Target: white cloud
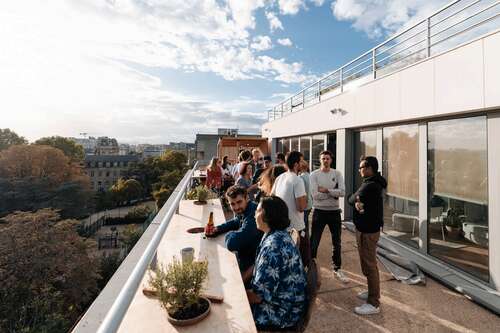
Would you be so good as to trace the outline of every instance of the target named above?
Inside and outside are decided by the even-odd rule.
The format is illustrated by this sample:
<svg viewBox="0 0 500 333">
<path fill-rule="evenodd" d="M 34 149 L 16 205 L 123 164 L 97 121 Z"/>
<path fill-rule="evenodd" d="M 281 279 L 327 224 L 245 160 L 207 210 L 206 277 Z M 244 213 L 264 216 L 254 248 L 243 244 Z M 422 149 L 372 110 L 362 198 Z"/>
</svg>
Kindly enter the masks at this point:
<svg viewBox="0 0 500 333">
<path fill-rule="evenodd" d="M 74 136 L 80 132 L 114 135 L 130 141 L 148 137 L 158 142 L 189 138 L 200 128 L 228 127 L 232 122 L 241 128 L 258 129 L 259 118 L 265 109 L 264 102 L 258 101 L 251 105 L 246 101 L 235 103 L 214 100 L 194 93 L 187 95 L 167 90 L 157 72 L 168 69 L 190 72 L 211 72 L 228 80 L 252 79 L 257 78 L 288 83 L 302 82 L 310 77 L 303 73 L 303 64 L 257 54 L 251 35 L 255 26 L 255 11 L 267 4 L 266 0 L 248 1 L 228 0 L 227 4 L 209 0 L 203 1 L 190 0 L 148 1 L 131 0 L 113 1 L 87 0 L 52 0 L 48 2 L 1 2 L 0 9 L 2 51 L 0 55 L 0 91 L 5 92 L 0 100 L 2 115 L 2 127 L 9 126 L 32 139 L 51 134 Z M 260 36 L 256 49 L 264 49 L 272 44 L 269 36 Z"/>
<path fill-rule="evenodd" d="M 280 11 L 282 14 L 289 15 L 293 15 L 297 14 L 300 10 L 301 8 L 305 8 L 305 1 L 303 0 L 278 0 Z"/>
<path fill-rule="evenodd" d="M 448 0 L 437 0 L 433 1 L 423 0 L 388 0 L 384 1 L 376 0 L 337 0 L 331 3 L 331 8 L 334 16 L 339 20 L 352 21 L 354 28 L 364 32 L 372 38 L 384 36 L 395 32 L 404 26 L 408 26 L 417 20 L 423 18 L 439 8 L 448 2 Z"/>
<path fill-rule="evenodd" d="M 292 41 L 288 38 L 283 38 L 285 39 L 279 39 L 277 40 L 278 44 L 279 44 L 283 46 L 287 46 L 289 47 L 293 45 Z"/>
<path fill-rule="evenodd" d="M 256 50 L 259 51 L 263 51 L 268 50 L 272 48 L 272 42 L 269 36 L 257 36 L 253 39 L 253 43 L 250 46 L 251 48 Z"/>
<path fill-rule="evenodd" d="M 319 7 L 323 5 L 324 4 L 324 0 L 310 0 L 313 4 Z"/>
<path fill-rule="evenodd" d="M 273 32 L 276 30 L 281 29 L 279 30 L 284 30 L 282 23 L 276 15 L 272 12 L 266 12 L 266 17 L 268 20 L 271 32 Z"/>
</svg>

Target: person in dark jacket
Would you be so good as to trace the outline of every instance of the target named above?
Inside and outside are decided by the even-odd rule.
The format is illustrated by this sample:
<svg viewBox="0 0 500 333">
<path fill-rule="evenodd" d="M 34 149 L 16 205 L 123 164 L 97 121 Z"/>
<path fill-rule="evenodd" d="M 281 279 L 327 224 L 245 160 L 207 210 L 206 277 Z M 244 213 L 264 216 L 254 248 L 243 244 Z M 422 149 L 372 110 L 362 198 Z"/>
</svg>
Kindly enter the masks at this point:
<svg viewBox="0 0 500 333">
<path fill-rule="evenodd" d="M 236 216 L 225 223 L 215 227 L 213 233 L 207 236 L 214 237 L 226 233 L 225 240 L 225 244 L 227 249 L 236 253 L 239 265 L 240 271 L 244 272 L 254 265 L 255 261 L 257 247 L 260 243 L 263 232 L 257 229 L 255 218 L 255 212 L 257 208 L 257 204 L 249 200 L 246 189 L 236 185 L 230 187 L 226 193 L 227 198 L 232 209 Z"/>
<path fill-rule="evenodd" d="M 376 249 L 383 223 L 383 192 L 387 185 L 387 181 L 382 177 L 378 171 L 378 162 L 376 157 L 370 156 L 361 159 L 359 167 L 359 171 L 363 180 L 362 184 L 356 192 L 350 196 L 349 203 L 354 206 L 354 213 L 353 220 L 356 227 L 356 237 L 362 272 L 367 277 L 368 291 L 358 294 L 358 297 L 366 301 L 366 303 L 354 309 L 356 313 L 362 315 L 375 314 L 380 312 L 380 283 L 376 255 Z"/>
</svg>

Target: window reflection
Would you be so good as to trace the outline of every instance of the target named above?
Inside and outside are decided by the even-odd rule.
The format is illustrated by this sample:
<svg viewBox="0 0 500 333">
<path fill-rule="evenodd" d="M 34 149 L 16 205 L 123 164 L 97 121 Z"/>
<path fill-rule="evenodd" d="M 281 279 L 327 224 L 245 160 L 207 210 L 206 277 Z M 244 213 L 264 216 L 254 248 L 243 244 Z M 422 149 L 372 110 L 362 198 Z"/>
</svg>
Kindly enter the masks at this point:
<svg viewBox="0 0 500 333">
<path fill-rule="evenodd" d="M 360 186 L 362 181 L 361 177 L 357 171 L 357 167 L 358 167 L 361 156 L 376 156 L 376 145 L 377 139 L 376 130 L 371 130 L 367 131 L 360 131 L 354 133 L 354 158 L 353 162 L 355 167 L 354 178 L 354 189 L 356 190 Z"/>
<path fill-rule="evenodd" d="M 388 183 L 387 189 L 384 201 L 384 229 L 386 233 L 395 238 L 414 247 L 418 247 L 419 227 L 419 206 L 418 202 L 419 198 L 418 151 L 418 125 L 407 125 L 383 128 L 383 159 L 382 163 L 383 175 L 387 179 Z"/>
<path fill-rule="evenodd" d="M 314 135 L 312 138 L 312 158 L 311 156 L 312 162 L 312 170 L 317 170 L 320 166 L 319 153 L 320 155 L 321 151 L 325 150 L 325 135 Z"/>
<path fill-rule="evenodd" d="M 486 281 L 489 279 L 488 236 L 487 128 L 486 117 L 473 117 L 469 118 L 432 122 L 428 123 L 428 217 L 429 253 L 472 274 Z"/>
</svg>

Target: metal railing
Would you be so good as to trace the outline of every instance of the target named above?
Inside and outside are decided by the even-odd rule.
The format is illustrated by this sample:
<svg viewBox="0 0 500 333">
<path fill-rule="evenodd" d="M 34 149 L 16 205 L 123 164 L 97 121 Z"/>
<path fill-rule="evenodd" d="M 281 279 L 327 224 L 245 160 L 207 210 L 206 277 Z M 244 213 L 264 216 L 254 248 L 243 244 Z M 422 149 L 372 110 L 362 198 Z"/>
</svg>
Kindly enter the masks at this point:
<svg viewBox="0 0 500 333">
<path fill-rule="evenodd" d="M 185 175 L 136 245 L 122 263 L 111 279 L 75 327 L 73 332 L 78 333 L 90 332 L 109 333 L 113 333 L 117 331 L 133 299 L 148 268 L 156 254 L 157 248 L 166 231 L 171 219 L 178 210 L 179 205 L 191 182 L 192 174 L 199 164 L 197 163 Z"/>
<path fill-rule="evenodd" d="M 388 74 L 436 54 L 449 50 L 474 38 L 495 30 L 500 27 L 500 1 L 488 0 L 455 0 L 421 21 L 397 34 L 334 71 L 284 101 L 268 111 L 268 121 L 280 118 L 287 114 L 320 102 L 323 98 L 342 93 L 352 87 L 363 83 L 362 79 L 369 81 Z"/>
</svg>

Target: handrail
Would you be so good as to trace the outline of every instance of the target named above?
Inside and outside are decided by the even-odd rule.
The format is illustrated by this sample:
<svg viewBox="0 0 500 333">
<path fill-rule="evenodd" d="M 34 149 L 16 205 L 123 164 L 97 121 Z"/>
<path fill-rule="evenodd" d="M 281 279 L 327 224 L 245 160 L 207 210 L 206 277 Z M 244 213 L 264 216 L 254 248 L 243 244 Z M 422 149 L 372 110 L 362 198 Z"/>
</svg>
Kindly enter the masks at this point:
<svg viewBox="0 0 500 333">
<path fill-rule="evenodd" d="M 161 221 L 157 223 L 158 227 L 147 244 L 146 248 L 135 265 L 132 268 L 130 273 L 121 271 L 120 274 L 128 274 L 128 277 L 123 285 L 119 287 L 119 292 L 103 319 L 97 331 L 99 333 L 116 333 L 122 321 L 148 268 L 156 253 L 158 247 L 173 216 L 176 212 L 181 201 L 191 181 L 192 176 L 198 165 L 198 161 L 196 164 L 184 176 L 160 211 L 157 216 Z M 110 286 L 110 282 L 104 289 L 72 332 L 78 333 L 83 332 L 87 332 L 85 325 L 80 325 L 80 322 L 89 318 L 96 319 L 106 310 L 97 307 L 93 308 L 94 304 L 99 303 L 99 299 L 105 290 L 118 289 L 116 285 Z M 130 255 L 125 258 L 119 269 L 127 264 L 126 262 Z M 147 229 L 149 229 L 155 222 L 154 220 Z M 146 241 L 141 238 L 136 246 L 142 241 Z"/>
<path fill-rule="evenodd" d="M 274 107 L 272 113 L 268 111 L 268 121 L 284 116 L 283 105 L 290 104 L 289 112 L 294 112 L 298 107 L 305 108 L 306 96 L 318 96 L 313 103 L 307 103 L 309 105 L 321 102 L 323 90 L 330 91 L 331 86 L 340 87 L 339 93 L 344 92 L 344 84 L 360 77 L 352 77 L 361 72 L 367 71 L 365 76 L 371 74 L 374 80 L 377 76 L 376 72 L 394 63 L 399 62 L 415 54 L 415 52 L 405 55 L 401 58 L 397 57 L 404 52 L 426 41 L 428 45 L 417 52 L 427 49 L 426 58 L 431 56 L 433 47 L 442 42 L 460 34 L 469 31 L 498 17 L 498 14 L 489 17 L 477 23 L 471 22 L 466 28 L 439 41 L 432 41 L 436 36 L 457 26 L 499 5 L 500 1 L 496 1 L 492 4 L 485 3 L 483 8 L 464 18 L 460 15 L 464 13 L 470 14 L 467 10 L 482 2 L 482 0 L 454 0 L 425 18 L 398 33 L 335 70 L 323 76 L 318 80 L 299 91 Z M 433 31 L 437 26 L 453 17 L 458 17 L 460 21 L 438 31 Z M 427 31 L 427 37 L 409 46 L 403 44 Z M 417 31 L 409 37 L 405 37 L 400 42 L 396 39 L 411 31 Z M 371 59 L 371 64 L 353 73 L 353 71 L 364 64 Z M 439 17 L 437 22 L 430 21 L 441 13 L 445 13 L 445 17 Z M 384 71 L 383 75 L 389 74 L 398 69 L 395 68 L 389 71 Z M 425 29 L 419 29 L 422 24 L 426 24 Z M 397 47 L 403 48 L 398 52 Z M 396 44 L 390 44 L 395 40 Z M 449 45 L 448 49 L 454 47 Z M 456 8 L 462 4 L 461 8 Z M 446 12 L 449 9 L 451 13 Z M 397 52 L 388 52 L 392 50 Z M 396 57 L 394 61 L 390 60 Z"/>
</svg>

